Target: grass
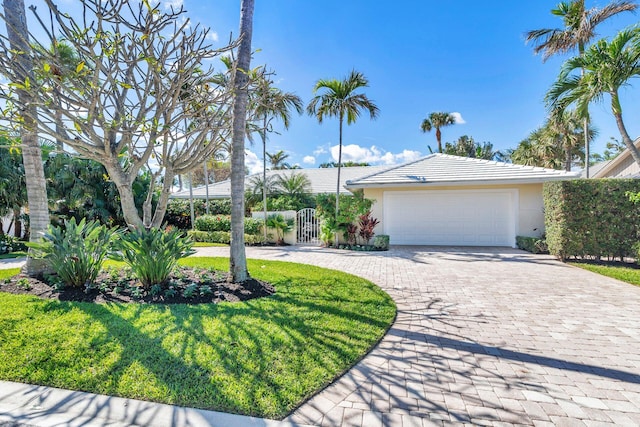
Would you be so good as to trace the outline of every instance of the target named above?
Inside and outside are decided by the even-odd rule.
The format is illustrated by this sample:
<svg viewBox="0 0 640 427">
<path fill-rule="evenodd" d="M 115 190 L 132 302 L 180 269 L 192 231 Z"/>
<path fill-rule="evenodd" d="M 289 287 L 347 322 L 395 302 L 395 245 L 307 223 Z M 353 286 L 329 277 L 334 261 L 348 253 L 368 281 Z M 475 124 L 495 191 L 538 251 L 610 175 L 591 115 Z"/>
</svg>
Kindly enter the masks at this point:
<svg viewBox="0 0 640 427">
<path fill-rule="evenodd" d="M 196 247 L 227 247 L 230 245 L 221 243 L 199 242 L 194 242 L 193 246 Z"/>
<path fill-rule="evenodd" d="M 27 256 L 27 252 L 25 251 L 15 251 L 17 252 L 13 252 L 0 255 L 0 259 L 10 259 L 22 257 L 26 257 Z"/>
<path fill-rule="evenodd" d="M 381 338 L 394 319 L 396 307 L 388 295 L 367 280 L 336 271 L 293 263 L 249 260 L 249 269 L 253 277 L 273 283 L 278 291 L 272 296 L 240 303 L 193 305 L 95 304 L 62 302 L 0 292 L 0 379 L 58 387 L 214 410 L 273 418 L 282 418 L 315 392 L 351 366 Z M 228 258 L 189 258 L 183 261 L 185 265 L 228 269 Z M 0 270 L 0 279 L 16 274 L 18 270 Z"/>
<path fill-rule="evenodd" d="M 635 285 L 640 287 L 640 269 L 621 266 L 612 266 L 584 263 L 569 263 L 572 265 L 609 277 Z"/>
</svg>

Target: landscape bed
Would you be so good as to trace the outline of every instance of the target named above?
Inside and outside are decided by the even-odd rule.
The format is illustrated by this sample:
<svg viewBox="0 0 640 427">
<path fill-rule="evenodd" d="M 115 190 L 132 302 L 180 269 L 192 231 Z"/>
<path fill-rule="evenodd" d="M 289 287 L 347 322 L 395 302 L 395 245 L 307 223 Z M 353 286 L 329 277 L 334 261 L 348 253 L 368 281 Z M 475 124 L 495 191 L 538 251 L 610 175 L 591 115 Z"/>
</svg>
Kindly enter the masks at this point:
<svg viewBox="0 0 640 427">
<path fill-rule="evenodd" d="M 88 303 L 42 299 L 32 295 L 15 295 L 0 291 L 0 379 L 56 387 L 269 418 L 283 418 L 305 400 L 353 365 L 383 336 L 395 317 L 395 305 L 388 295 L 375 285 L 361 278 L 336 271 L 305 265 L 270 261 L 248 260 L 252 276 L 275 287 L 275 294 L 242 302 L 207 304 Z M 185 266 L 221 270 L 228 268 L 228 258 L 187 258 L 180 263 Z M 18 272 L 14 270 L 0 270 L 0 283 Z"/>
</svg>

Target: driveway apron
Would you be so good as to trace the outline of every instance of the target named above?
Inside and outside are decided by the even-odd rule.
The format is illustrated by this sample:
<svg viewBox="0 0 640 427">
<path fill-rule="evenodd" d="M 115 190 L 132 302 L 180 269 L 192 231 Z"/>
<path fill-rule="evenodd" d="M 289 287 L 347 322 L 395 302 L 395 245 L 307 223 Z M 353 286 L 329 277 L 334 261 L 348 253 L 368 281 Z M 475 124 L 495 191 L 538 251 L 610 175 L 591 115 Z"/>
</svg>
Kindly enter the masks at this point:
<svg viewBox="0 0 640 427">
<path fill-rule="evenodd" d="M 295 410 L 286 420 L 306 424 L 336 426 L 422 426 L 459 424 L 490 425 L 640 425 L 640 288 L 560 263 L 552 258 L 507 248 L 396 247 L 387 252 L 367 253 L 305 247 L 247 248 L 248 257 L 307 263 L 352 273 L 370 279 L 391 295 L 398 307 L 397 318 L 385 337 L 372 351 L 343 376 Z M 228 256 L 227 248 L 201 248 L 199 254 Z"/>
</svg>

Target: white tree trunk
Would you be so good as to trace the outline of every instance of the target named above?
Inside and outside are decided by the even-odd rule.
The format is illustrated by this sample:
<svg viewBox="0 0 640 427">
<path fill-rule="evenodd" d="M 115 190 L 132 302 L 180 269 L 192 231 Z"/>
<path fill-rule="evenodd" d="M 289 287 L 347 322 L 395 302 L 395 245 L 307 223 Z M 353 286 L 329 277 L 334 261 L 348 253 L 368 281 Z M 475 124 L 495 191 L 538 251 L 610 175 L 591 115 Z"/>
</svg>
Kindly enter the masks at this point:
<svg viewBox="0 0 640 427">
<path fill-rule="evenodd" d="M 237 67 L 235 71 L 233 113 L 233 123 L 231 157 L 231 231 L 230 254 L 230 273 L 229 280 L 233 282 L 242 282 L 250 278 L 247 267 L 244 237 L 244 224 L 245 202 L 244 197 L 245 181 L 245 140 L 246 116 L 248 96 L 248 77 L 247 73 L 250 68 L 252 28 L 254 0 L 241 0 L 240 33 L 241 41 L 239 46 Z"/>
<path fill-rule="evenodd" d="M 41 239 L 49 224 L 49 218 L 45 178 L 42 157 L 37 135 L 37 127 L 34 119 L 36 115 L 36 108 L 31 106 L 23 114 L 24 121 L 21 129 L 22 151 L 29 209 L 30 225 L 30 241 L 34 242 Z M 16 62 L 16 74 L 22 77 L 20 83 L 24 83 L 27 78 L 31 81 L 35 81 L 31 72 L 33 68 L 32 62 L 29 56 L 30 46 L 26 38 L 28 33 L 26 21 L 24 0 L 4 0 L 3 2 L 8 36 L 12 50 L 22 52 Z M 28 257 L 23 271 L 30 276 L 36 276 L 46 271 L 47 263 L 43 260 L 38 260 Z M 18 96 L 23 104 L 29 105 L 31 96 L 27 90 L 18 90 Z"/>
</svg>

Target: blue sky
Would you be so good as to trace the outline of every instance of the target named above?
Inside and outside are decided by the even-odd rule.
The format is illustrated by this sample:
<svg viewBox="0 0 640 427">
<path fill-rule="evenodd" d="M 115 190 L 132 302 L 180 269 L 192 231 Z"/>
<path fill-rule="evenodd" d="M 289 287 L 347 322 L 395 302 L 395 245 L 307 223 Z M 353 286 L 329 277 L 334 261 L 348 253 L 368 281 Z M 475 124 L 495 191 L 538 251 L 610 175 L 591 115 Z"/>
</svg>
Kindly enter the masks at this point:
<svg viewBox="0 0 640 427">
<path fill-rule="evenodd" d="M 443 128 L 443 142 L 452 142 L 462 135 L 470 135 L 478 142 L 487 141 L 502 150 L 514 147 L 545 120 L 544 94 L 556 77 L 564 58 L 553 58 L 545 63 L 524 42 L 523 32 L 533 29 L 562 26 L 561 20 L 549 13 L 558 1 L 458 1 L 454 2 L 342 0 L 305 1 L 295 0 L 256 0 L 254 19 L 253 49 L 258 49 L 251 66 L 265 64 L 276 73 L 278 87 L 301 96 L 305 104 L 312 98 L 312 86 L 319 78 L 344 78 L 353 68 L 361 72 L 371 81 L 364 93 L 380 107 L 380 116 L 375 122 L 364 116 L 344 130 L 345 160 L 366 161 L 376 164 L 410 160 L 429 153 L 428 145 L 435 150 L 437 146 L 434 132 L 423 134 L 418 126 L 429 113 L 435 111 L 459 112 L 465 123 Z M 289 130 L 270 135 L 267 152 L 283 150 L 290 155 L 290 161 L 304 167 L 317 167 L 320 163 L 330 161 L 338 141 L 338 121 L 330 118 L 319 125 L 314 117 L 294 116 Z M 216 45 L 223 46 L 231 33 L 238 34 L 240 0 L 171 0 L 162 4 L 183 4 L 191 20 L 211 28 L 219 36 Z M 600 133 L 591 150 L 601 153 L 610 137 L 620 137 L 609 109 L 609 97 L 591 107 L 591 114 Z M 622 91 L 623 114 L 631 137 L 640 136 L 640 81 Z M 625 26 L 638 22 L 638 15 L 622 14 L 597 29 L 600 36 L 610 36 Z M 260 169 L 261 160 L 253 153 L 262 153 L 258 142 L 250 150 L 247 162 L 254 172 Z M 588 7 L 601 6 L 607 2 L 586 1 Z M 73 7 L 75 0 L 63 0 L 61 7 Z"/>
</svg>

